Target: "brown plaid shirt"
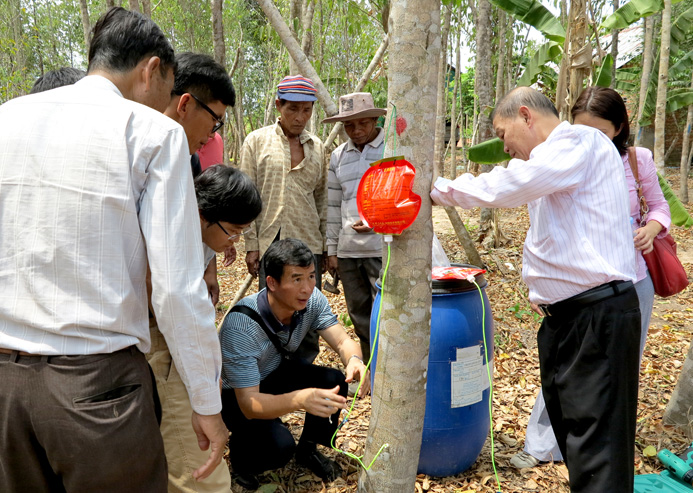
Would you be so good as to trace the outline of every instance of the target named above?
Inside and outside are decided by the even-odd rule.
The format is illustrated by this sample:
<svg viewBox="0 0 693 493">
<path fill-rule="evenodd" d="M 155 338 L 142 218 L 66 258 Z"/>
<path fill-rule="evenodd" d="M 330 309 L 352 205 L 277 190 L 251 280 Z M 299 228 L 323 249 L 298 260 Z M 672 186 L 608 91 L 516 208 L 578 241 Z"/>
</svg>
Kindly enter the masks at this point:
<svg viewBox="0 0 693 493">
<path fill-rule="evenodd" d="M 277 120 L 274 125 L 267 126 L 251 132 L 245 139 L 242 149 L 240 167 L 256 184 L 261 194 L 263 202 L 263 210 L 253 224 L 253 229 L 245 238 L 246 251 L 259 250 L 261 256 L 281 230 L 281 238 L 296 238 L 304 241 L 314 254 L 322 254 L 326 249 L 325 243 L 327 204 L 327 170 L 324 147 L 320 139 L 304 130 L 299 137 L 304 149 L 305 158 L 298 166 L 292 169 L 289 142 Z"/>
</svg>

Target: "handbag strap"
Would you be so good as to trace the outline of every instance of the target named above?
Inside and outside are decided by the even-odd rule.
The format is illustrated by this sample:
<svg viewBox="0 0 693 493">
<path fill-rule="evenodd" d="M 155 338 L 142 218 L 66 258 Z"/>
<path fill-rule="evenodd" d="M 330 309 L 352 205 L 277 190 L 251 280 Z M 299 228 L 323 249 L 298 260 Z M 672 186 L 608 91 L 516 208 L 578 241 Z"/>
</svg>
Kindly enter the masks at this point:
<svg viewBox="0 0 693 493">
<path fill-rule="evenodd" d="M 269 339 L 283 358 L 287 359 L 291 359 L 292 355 L 281 343 L 276 333 L 271 330 L 266 324 L 260 314 L 247 306 L 241 305 L 235 305 L 231 310 L 232 314 L 234 312 L 241 313 L 252 319 L 254 321 L 263 329 Z"/>
<path fill-rule="evenodd" d="M 638 166 L 636 151 L 636 148 L 631 146 L 627 148 L 628 159 L 636 184 L 636 189 L 640 211 L 640 225 L 644 225 L 646 223 L 646 219 L 649 209 L 646 199 L 643 193 L 642 185 L 639 179 Z"/>
</svg>

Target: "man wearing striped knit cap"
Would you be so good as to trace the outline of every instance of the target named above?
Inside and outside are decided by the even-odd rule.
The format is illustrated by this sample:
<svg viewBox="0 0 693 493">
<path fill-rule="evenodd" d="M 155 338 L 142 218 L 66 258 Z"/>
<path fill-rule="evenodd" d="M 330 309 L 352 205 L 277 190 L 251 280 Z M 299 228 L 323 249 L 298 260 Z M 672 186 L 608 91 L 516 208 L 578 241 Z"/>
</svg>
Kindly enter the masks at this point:
<svg viewBox="0 0 693 493">
<path fill-rule="evenodd" d="M 314 103 L 317 99 L 317 91 L 311 80 L 300 75 L 284 77 L 278 84 L 275 105 L 280 116 L 275 123 L 251 132 L 246 138 L 241 151 L 240 169 L 254 181 L 262 196 L 263 210 L 251 227 L 251 231 L 245 236 L 246 262 L 250 275 L 259 276 L 259 289 L 265 288 L 266 278 L 261 258 L 269 246 L 280 239 L 295 238 L 304 242 L 314 254 L 316 286 L 321 288 L 321 277 L 326 259 L 327 173 L 324 146 L 320 139 L 305 130 L 306 125 L 311 117 Z M 294 355 L 307 363 L 311 363 L 319 352 L 317 335 L 311 332 Z"/>
</svg>

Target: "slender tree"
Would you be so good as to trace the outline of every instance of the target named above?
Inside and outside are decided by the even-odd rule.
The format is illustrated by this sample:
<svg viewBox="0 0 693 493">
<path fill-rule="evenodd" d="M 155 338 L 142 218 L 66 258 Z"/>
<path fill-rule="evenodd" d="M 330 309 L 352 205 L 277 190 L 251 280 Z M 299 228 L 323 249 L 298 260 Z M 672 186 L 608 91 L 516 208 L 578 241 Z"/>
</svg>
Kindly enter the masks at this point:
<svg viewBox="0 0 693 493">
<path fill-rule="evenodd" d="M 680 186 L 679 199 L 684 203 L 688 203 L 689 199 L 688 186 L 688 176 L 690 169 L 690 163 L 691 157 L 689 154 L 691 145 L 691 129 L 693 125 L 693 104 L 688 106 L 686 125 L 683 132 L 682 152 L 680 166 Z M 690 89 L 693 93 L 693 72 Z"/>
<path fill-rule="evenodd" d="M 647 94 L 647 89 L 649 85 L 653 63 L 653 34 L 654 30 L 653 26 L 655 21 L 653 17 L 646 17 L 644 20 L 644 39 L 642 57 L 642 71 L 640 83 L 638 109 L 636 123 L 634 146 L 640 146 L 642 139 L 642 129 L 640 125 L 644 110 Z"/>
<path fill-rule="evenodd" d="M 84 36 L 85 50 L 85 54 L 90 44 L 90 36 L 91 28 L 88 9 L 87 0 L 79 0 L 79 6 L 82 22 Z"/>
<path fill-rule="evenodd" d="M 412 226 L 393 241 L 389 270 L 385 282 L 379 339 L 378 364 L 372 398 L 372 412 L 364 459 L 369 463 L 383 444 L 390 444 L 375 461 L 370 471 L 362 471 L 359 482 L 359 492 L 400 493 L 414 490 L 425 410 L 426 392 L 425 388 L 430 330 L 431 304 L 432 299 L 430 279 L 432 232 L 431 205 L 429 195 L 435 159 L 433 141 L 437 88 L 437 72 L 429 69 L 438 65 L 440 45 L 440 0 L 392 0 L 388 30 L 391 37 L 388 74 L 388 100 L 395 105 L 397 116 L 397 149 L 393 149 L 394 140 L 389 138 L 386 153 L 405 156 L 416 168 L 414 191 L 422 197 L 422 205 L 418 217 Z"/>
<path fill-rule="evenodd" d="M 611 51 L 611 55 L 614 62 L 612 66 L 611 77 L 611 82 L 610 87 L 615 89 L 616 79 L 617 62 L 616 64 L 618 53 L 619 29 L 613 29 L 612 32 Z M 619 9 L 619 0 L 612 0 L 613 11 L 615 12 Z"/>
<path fill-rule="evenodd" d="M 450 29 L 452 6 L 447 6 L 442 8 L 443 20 L 441 32 L 441 46 L 440 55 L 438 63 L 437 82 L 437 95 L 435 135 L 435 155 L 438 168 L 444 175 L 445 139 L 447 112 L 447 52 L 447 47 Z"/>
<path fill-rule="evenodd" d="M 655 115 L 655 128 L 654 161 L 658 172 L 663 173 L 665 164 L 665 136 L 666 114 L 666 103 L 670 52 L 671 34 L 671 0 L 664 0 L 664 7 L 662 14 L 660 53 L 657 92 Z"/>
</svg>

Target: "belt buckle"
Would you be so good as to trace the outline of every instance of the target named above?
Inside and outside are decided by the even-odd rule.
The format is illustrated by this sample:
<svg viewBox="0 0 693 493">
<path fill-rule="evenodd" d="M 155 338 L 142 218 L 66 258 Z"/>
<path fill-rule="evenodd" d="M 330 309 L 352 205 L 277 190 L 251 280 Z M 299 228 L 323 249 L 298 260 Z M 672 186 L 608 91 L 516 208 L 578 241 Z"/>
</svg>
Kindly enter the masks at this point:
<svg viewBox="0 0 693 493">
<path fill-rule="evenodd" d="M 538 305 L 539 308 L 546 318 L 547 317 L 552 316 L 550 312 L 549 311 L 549 305 L 547 304 L 542 304 Z"/>
</svg>

